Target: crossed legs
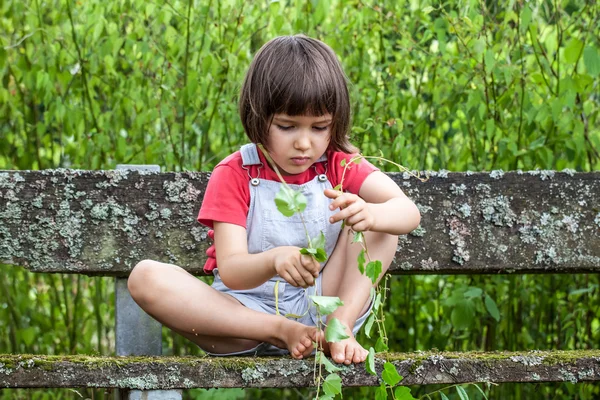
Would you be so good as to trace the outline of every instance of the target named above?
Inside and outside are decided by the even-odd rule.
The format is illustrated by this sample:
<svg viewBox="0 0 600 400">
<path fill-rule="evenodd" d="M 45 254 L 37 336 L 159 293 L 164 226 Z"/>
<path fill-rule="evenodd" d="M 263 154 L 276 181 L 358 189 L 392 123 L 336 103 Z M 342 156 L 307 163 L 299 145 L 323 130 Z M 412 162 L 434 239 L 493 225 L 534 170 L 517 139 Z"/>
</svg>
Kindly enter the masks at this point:
<svg viewBox="0 0 600 400">
<path fill-rule="evenodd" d="M 128 282 L 128 288 L 133 298 L 144 311 L 163 324 L 211 353 L 222 354 L 250 350 L 262 342 L 268 342 L 278 347 L 288 349 L 292 357 L 299 359 L 310 355 L 314 349 L 313 342 L 323 341 L 323 333 L 313 326 L 308 326 L 286 318 L 256 311 L 246 307 L 230 296 L 214 289 L 178 266 L 147 260 L 137 264 L 131 273 Z M 338 318 L 346 327 L 353 327 L 357 318 L 368 310 L 371 281 L 358 271 L 357 256 L 361 249 L 360 245 L 351 243 L 351 237 L 346 228 L 341 234 L 335 249 L 323 271 L 322 290 L 324 296 L 339 296 L 346 303 L 330 316 Z M 397 244 L 397 236 L 373 232 L 364 232 L 371 259 L 382 260 L 384 273 L 393 259 Z M 349 364 L 365 361 L 367 352 L 358 343 L 348 328 L 349 338 L 339 343 L 325 344 L 325 349 L 336 362 Z"/>
<path fill-rule="evenodd" d="M 218 291 L 196 278 L 180 267 L 149 260 L 144 260 L 137 264 L 130 275 L 128 282 L 128 288 L 133 298 L 144 311 L 163 324 L 211 353 L 224 354 L 252 349 L 262 342 L 268 342 L 278 347 L 287 349 L 294 358 L 302 358 L 312 353 L 314 342 L 320 341 L 322 333 L 315 328 L 282 317 L 259 312 L 245 307 L 234 298 Z"/>
</svg>

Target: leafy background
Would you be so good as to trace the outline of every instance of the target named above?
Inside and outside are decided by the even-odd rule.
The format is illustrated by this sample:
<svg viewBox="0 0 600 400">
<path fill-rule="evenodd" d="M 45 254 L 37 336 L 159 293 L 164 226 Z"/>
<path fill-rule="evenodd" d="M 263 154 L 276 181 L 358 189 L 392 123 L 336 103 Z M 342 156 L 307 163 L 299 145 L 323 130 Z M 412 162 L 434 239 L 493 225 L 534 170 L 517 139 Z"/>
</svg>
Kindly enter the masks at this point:
<svg viewBox="0 0 600 400">
<path fill-rule="evenodd" d="M 248 65 L 258 47 L 274 36 L 301 32 L 322 39 L 338 53 L 350 81 L 353 104 L 353 140 L 366 155 L 379 153 L 412 169 L 480 170 L 549 169 L 600 170 L 600 40 L 599 7 L 594 0 L 495 1 L 473 0 L 426 1 L 412 0 L 359 1 L 319 0 L 257 1 L 229 0 L 150 1 L 134 0 L 4 0 L 0 5 L 0 169 L 80 168 L 85 169 L 113 169 L 117 163 L 158 164 L 166 171 L 207 170 L 246 141 L 236 110 L 239 88 Z M 386 307 L 386 324 L 391 351 L 438 350 L 592 349 L 600 342 L 598 275 L 554 276 L 519 276 L 402 276 L 389 279 L 390 294 Z M 0 352 L 65 354 L 72 353 L 111 354 L 114 350 L 114 285 L 111 279 L 60 275 L 36 275 L 4 265 L 0 285 Z M 562 384 L 481 386 L 492 399 L 591 399 L 600 396 L 598 384 Z M 195 390 L 185 393 L 188 398 L 310 398 L 310 390 L 238 390 L 214 391 Z M 2 390 L 0 398 L 109 398 L 104 391 L 46 391 Z M 197 349 L 164 331 L 165 353 L 197 354 Z M 346 389 L 344 398 L 370 398 L 369 389 Z M 439 387 L 414 387 L 413 394 L 421 396 Z M 485 305 L 488 297 L 498 305 L 498 316 Z M 465 387 L 471 398 L 480 398 L 479 391 Z M 448 391 L 448 398 L 458 398 L 456 391 Z"/>
</svg>

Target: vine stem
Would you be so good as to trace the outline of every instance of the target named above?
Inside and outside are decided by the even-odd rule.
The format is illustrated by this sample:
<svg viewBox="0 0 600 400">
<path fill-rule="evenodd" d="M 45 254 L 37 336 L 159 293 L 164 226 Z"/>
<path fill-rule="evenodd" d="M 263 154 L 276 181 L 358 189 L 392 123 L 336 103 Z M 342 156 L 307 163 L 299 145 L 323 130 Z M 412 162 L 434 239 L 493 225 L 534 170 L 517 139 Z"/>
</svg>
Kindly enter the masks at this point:
<svg viewBox="0 0 600 400">
<path fill-rule="evenodd" d="M 257 144 L 257 146 L 270 164 L 273 168 L 281 182 L 287 190 L 294 191 L 287 183 L 283 177 L 275 163 L 268 152 L 262 144 Z M 305 232 L 308 244 L 308 248 L 312 248 L 312 246 L 308 230 L 305 221 L 301 212 L 297 209 L 299 215 L 304 228 L 304 232 Z"/>
</svg>

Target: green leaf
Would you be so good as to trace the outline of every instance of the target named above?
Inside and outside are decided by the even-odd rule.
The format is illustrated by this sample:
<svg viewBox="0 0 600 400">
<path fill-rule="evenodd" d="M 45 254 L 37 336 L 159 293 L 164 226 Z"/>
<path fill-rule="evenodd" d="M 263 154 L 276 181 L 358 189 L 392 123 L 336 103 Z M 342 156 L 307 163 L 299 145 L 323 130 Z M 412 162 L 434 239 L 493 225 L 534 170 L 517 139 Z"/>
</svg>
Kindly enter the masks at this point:
<svg viewBox="0 0 600 400">
<path fill-rule="evenodd" d="M 316 357 L 319 361 L 325 368 L 327 372 L 332 373 L 340 371 L 342 369 L 338 367 L 334 364 L 325 356 L 323 352 L 319 351 L 316 356 Z"/>
<path fill-rule="evenodd" d="M 286 217 L 291 217 L 294 213 L 298 212 L 302 212 L 306 207 L 306 199 L 304 195 L 299 191 L 295 191 L 282 185 L 280 190 L 277 194 L 275 198 L 275 202 L 278 210 Z"/>
<path fill-rule="evenodd" d="M 382 271 L 382 264 L 380 260 L 376 260 L 368 263 L 366 267 L 366 274 L 371 280 L 374 285 L 377 281 Z"/>
<path fill-rule="evenodd" d="M 425 14 L 428 14 L 435 10 L 435 8 L 431 6 L 426 6 L 428 7 L 424 7 L 421 11 Z"/>
<path fill-rule="evenodd" d="M 477 388 L 482 395 L 484 399 L 488 400 L 488 398 L 484 391 L 479 387 L 480 386 L 476 384 L 472 384 L 473 386 Z"/>
<path fill-rule="evenodd" d="M 465 390 L 460 386 L 456 386 L 456 389 L 461 400 L 468 400 L 469 398 Z"/>
<path fill-rule="evenodd" d="M 327 296 L 309 296 L 313 302 L 317 307 L 319 311 L 322 315 L 328 315 L 335 311 L 338 307 L 344 304 L 339 297 Z"/>
<path fill-rule="evenodd" d="M 327 254 L 324 249 L 320 248 L 318 248 L 316 253 L 314 256 L 315 260 L 319 262 L 325 262 L 327 259 Z"/>
<path fill-rule="evenodd" d="M 377 340 L 375 346 L 375 351 L 379 352 L 383 352 L 389 350 L 389 348 L 385 342 L 383 337 L 379 336 Z"/>
<path fill-rule="evenodd" d="M 327 260 L 327 255 L 324 249 L 320 248 L 303 248 L 299 250 L 301 254 L 308 255 L 312 256 L 315 260 L 319 262 L 323 262 Z"/>
<path fill-rule="evenodd" d="M 475 315 L 475 308 L 472 302 L 464 300 L 457 302 L 451 313 L 451 321 L 453 325 L 456 329 L 464 329 L 468 328 L 473 324 Z"/>
<path fill-rule="evenodd" d="M 359 254 L 357 258 L 359 272 L 364 275 L 365 271 L 364 265 L 366 261 L 365 255 L 365 251 L 366 250 L 362 249 Z"/>
<path fill-rule="evenodd" d="M 394 394 L 395 400 L 414 400 L 416 399 L 412 396 L 410 388 L 402 386 L 400 386 L 395 389 Z"/>
<path fill-rule="evenodd" d="M 496 62 L 495 58 L 494 53 L 491 49 L 488 49 L 485 54 L 485 62 L 486 66 L 485 66 L 487 74 L 490 75 L 494 66 Z"/>
<path fill-rule="evenodd" d="M 326 239 L 324 234 L 322 230 L 319 235 L 311 240 L 311 247 L 315 249 L 324 249 L 326 244 Z"/>
<path fill-rule="evenodd" d="M 323 389 L 325 393 L 330 395 L 334 395 L 334 396 L 341 393 L 341 378 L 336 374 L 329 374 L 325 379 L 323 383 Z"/>
<path fill-rule="evenodd" d="M 469 298 L 476 298 L 481 297 L 482 293 L 483 295 L 483 290 L 479 288 L 475 287 L 471 287 L 464 293 L 464 297 Z"/>
<path fill-rule="evenodd" d="M 532 18 L 532 12 L 531 8 L 527 5 L 522 9 L 521 14 L 521 19 L 520 26 L 522 35 L 523 34 L 528 31 L 527 30 Z"/>
<path fill-rule="evenodd" d="M 388 399 L 387 390 L 385 383 L 383 383 L 376 389 L 375 396 L 375 400 L 386 400 Z"/>
<path fill-rule="evenodd" d="M 383 367 L 382 376 L 383 381 L 390 386 L 394 386 L 400 382 L 403 378 L 397 371 L 396 367 L 390 362 L 386 362 Z"/>
<path fill-rule="evenodd" d="M 441 399 L 444 400 L 449 400 L 447 396 L 442 392 L 439 392 L 440 394 Z"/>
<path fill-rule="evenodd" d="M 342 167 L 346 166 L 347 162 L 347 160 L 346 159 L 342 159 L 340 163 L 341 168 Z"/>
<path fill-rule="evenodd" d="M 354 232 L 352 243 L 363 243 L 364 241 L 364 236 L 363 232 Z"/>
<path fill-rule="evenodd" d="M 500 314 L 497 306 L 495 302 L 490 296 L 486 294 L 485 296 L 484 303 L 488 312 L 496 321 L 500 321 Z"/>
<path fill-rule="evenodd" d="M 582 41 L 576 38 L 572 38 L 569 42 L 565 48 L 564 53 L 564 57 L 566 62 L 570 64 L 575 64 L 584 45 Z"/>
<path fill-rule="evenodd" d="M 373 308 L 374 310 L 378 310 L 380 307 L 382 303 L 381 297 L 382 299 L 381 293 L 377 293 L 376 298 L 375 297 Z"/>
<path fill-rule="evenodd" d="M 583 57 L 584 61 L 584 64 L 589 75 L 593 77 L 597 77 L 600 73 L 600 56 L 597 49 L 591 46 L 587 46 L 584 51 Z"/>
<path fill-rule="evenodd" d="M 369 374 L 377 376 L 377 373 L 375 369 L 375 351 L 373 347 L 369 347 L 369 353 L 366 360 L 365 365 L 366 370 Z"/>
<path fill-rule="evenodd" d="M 371 330 L 373 325 L 375 321 L 375 314 L 373 313 L 371 313 L 365 324 L 364 332 L 367 337 L 370 338 L 371 338 Z"/>
<path fill-rule="evenodd" d="M 328 323 L 325 332 L 325 338 L 327 342 L 339 342 L 350 337 L 346 333 L 346 327 L 336 318 L 332 318 Z"/>
</svg>

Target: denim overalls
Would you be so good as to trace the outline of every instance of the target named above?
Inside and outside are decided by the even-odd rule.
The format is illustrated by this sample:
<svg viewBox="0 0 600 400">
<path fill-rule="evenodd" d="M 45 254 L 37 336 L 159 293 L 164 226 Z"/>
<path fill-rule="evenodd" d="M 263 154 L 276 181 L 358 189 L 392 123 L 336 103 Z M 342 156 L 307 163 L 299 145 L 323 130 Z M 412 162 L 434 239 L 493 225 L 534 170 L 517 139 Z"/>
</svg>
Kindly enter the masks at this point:
<svg viewBox="0 0 600 400">
<path fill-rule="evenodd" d="M 260 253 L 279 246 L 287 246 L 308 247 L 305 231 L 299 213 L 288 218 L 279 212 L 274 200 L 282 185 L 279 181 L 258 179 L 260 169 L 264 167 L 259 158 L 256 144 L 246 144 L 241 149 L 243 167 L 249 174 L 250 202 L 247 220 L 247 230 L 248 250 L 250 254 Z M 285 315 L 306 325 L 316 326 L 316 310 L 308 296 L 321 294 L 321 273 L 316 280 L 316 285 L 307 289 L 292 286 L 277 274 L 259 287 L 246 290 L 232 290 L 225 286 L 221 280 L 217 268 L 213 272 L 215 278 L 213 288 L 232 296 L 250 309 L 267 313 Z M 333 188 L 325 173 L 327 166 L 327 160 L 324 154 L 311 168 L 320 166 L 323 173 L 316 176 L 313 180 L 301 185 L 289 185 L 292 189 L 301 191 L 306 198 L 307 206 L 302 214 L 311 238 L 316 238 L 322 231 L 326 239 L 326 251 L 329 258 L 336 245 L 341 228 L 341 221 L 334 224 L 329 223 L 329 217 L 338 211 L 329 211 L 330 199 L 323 194 L 324 189 Z M 235 354 L 269 355 L 288 354 L 287 350 L 281 349 L 267 343 L 263 343 L 253 349 Z M 355 328 L 355 334 L 369 314 L 358 319 Z M 322 269 L 327 262 L 321 264 Z"/>
</svg>

